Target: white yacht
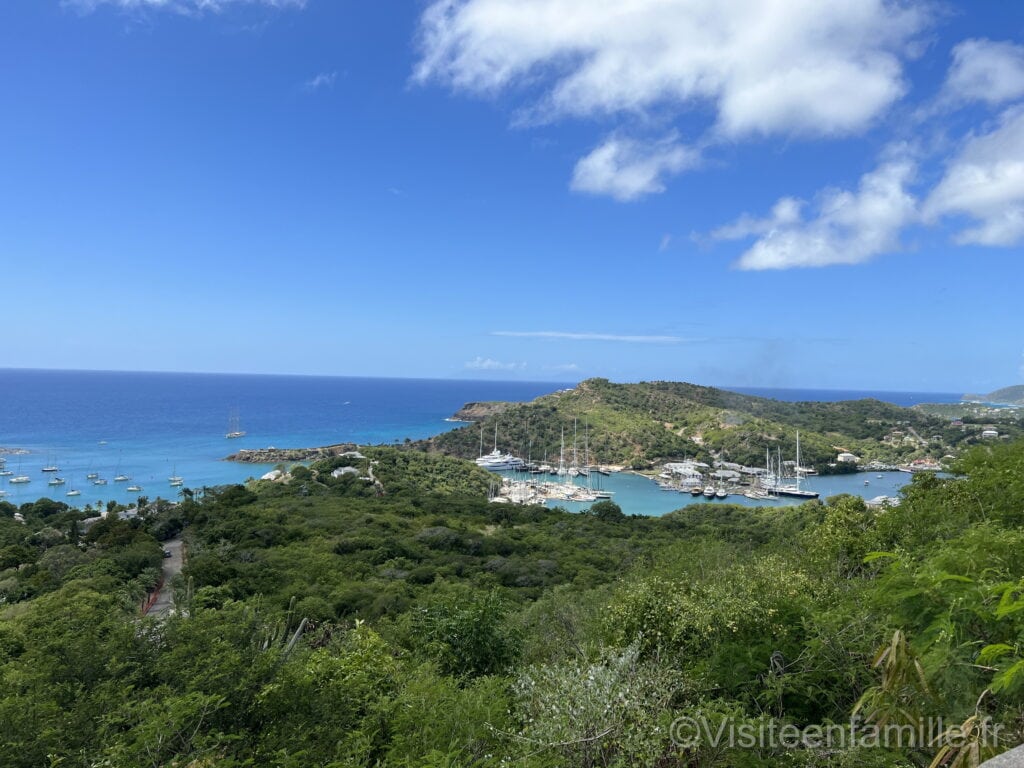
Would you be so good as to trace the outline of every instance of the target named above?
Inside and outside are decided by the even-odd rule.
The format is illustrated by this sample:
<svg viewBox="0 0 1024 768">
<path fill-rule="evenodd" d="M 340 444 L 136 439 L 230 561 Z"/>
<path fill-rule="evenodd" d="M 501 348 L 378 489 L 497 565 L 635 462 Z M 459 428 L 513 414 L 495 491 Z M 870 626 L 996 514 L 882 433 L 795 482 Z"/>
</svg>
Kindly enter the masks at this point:
<svg viewBox="0 0 1024 768">
<path fill-rule="evenodd" d="M 477 465 L 490 471 L 497 471 L 513 469 L 520 469 L 526 465 L 525 461 L 511 454 L 502 453 L 497 446 L 497 425 L 495 425 L 494 448 L 490 454 L 483 455 L 483 428 L 481 425 L 481 446 L 480 450 L 481 454 L 475 461 Z"/>
<path fill-rule="evenodd" d="M 475 460 L 477 465 L 483 468 L 491 471 L 495 471 L 511 469 L 519 469 L 525 465 L 525 461 L 511 454 L 505 454 L 496 449 L 490 453 L 480 457 Z"/>
</svg>

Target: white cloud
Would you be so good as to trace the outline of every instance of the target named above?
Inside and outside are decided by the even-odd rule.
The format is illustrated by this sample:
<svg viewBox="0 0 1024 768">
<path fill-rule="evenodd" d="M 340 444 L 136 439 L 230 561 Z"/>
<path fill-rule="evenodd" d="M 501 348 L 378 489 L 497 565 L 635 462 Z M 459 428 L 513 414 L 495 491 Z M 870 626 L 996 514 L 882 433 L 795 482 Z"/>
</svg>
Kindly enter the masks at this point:
<svg viewBox="0 0 1024 768">
<path fill-rule="evenodd" d="M 944 89 L 944 95 L 947 99 L 962 102 L 983 101 L 993 105 L 1017 99 L 1024 95 L 1024 46 L 1007 42 L 982 39 L 968 39 L 955 46 L 952 53 L 953 59 Z"/>
<path fill-rule="evenodd" d="M 463 364 L 466 369 L 485 371 L 507 371 L 520 370 L 526 368 L 526 363 L 508 363 L 502 362 L 488 358 L 478 356 L 474 359 Z"/>
<path fill-rule="evenodd" d="M 219 13 L 231 7 L 246 5 L 253 5 L 274 8 L 303 8 L 307 0 L 63 0 L 63 5 L 76 8 L 84 12 L 91 12 L 103 6 L 110 6 L 130 11 L 162 10 L 190 16 L 200 16 L 207 12 Z"/>
<path fill-rule="evenodd" d="M 911 40 L 929 22 L 926 4 L 911 5 L 883 0 L 730 0 L 435 0 L 421 16 L 421 55 L 413 77 L 419 82 L 438 81 L 457 89 L 486 95 L 520 86 L 540 95 L 525 108 L 529 119 L 543 121 L 569 116 L 598 117 L 614 114 L 647 116 L 655 110 L 711 107 L 717 117 L 717 132 L 731 138 L 761 134 L 838 135 L 861 132 L 906 91 L 901 66 Z"/>
<path fill-rule="evenodd" d="M 758 218 L 745 214 L 731 224 L 719 228 L 712 233 L 712 239 L 729 240 L 735 240 L 768 234 L 782 227 L 799 224 L 801 220 L 801 213 L 803 202 L 786 196 L 776 202 L 769 217 L 763 218 Z"/>
<path fill-rule="evenodd" d="M 716 239 L 740 239 L 756 236 L 760 239 L 740 257 L 736 267 L 746 270 L 761 270 L 863 263 L 878 255 L 898 249 L 900 231 L 917 218 L 915 197 L 905 189 L 915 174 L 915 163 L 904 159 L 893 159 L 862 177 L 856 191 L 829 189 L 819 195 L 815 217 L 805 220 L 801 214 L 802 204 L 790 198 L 782 198 L 774 207 L 771 216 L 761 219 L 745 215 L 734 223 L 716 230 L 711 236 Z"/>
<path fill-rule="evenodd" d="M 942 179 L 929 196 L 924 207 L 926 219 L 933 221 L 944 215 L 965 214 L 979 223 L 959 233 L 956 238 L 958 242 L 1000 246 L 1013 245 L 1024 239 L 1024 107 L 1009 109 L 1000 116 L 997 126 L 989 132 L 968 137 L 958 155 L 951 160 Z"/>
<path fill-rule="evenodd" d="M 620 201 L 632 201 L 649 194 L 664 192 L 664 177 L 678 173 L 697 164 L 700 156 L 697 152 L 678 143 L 673 135 L 654 142 L 642 142 L 630 139 L 611 137 L 576 163 L 570 187 L 575 191 L 596 194 L 607 194 Z"/>
<path fill-rule="evenodd" d="M 322 88 L 332 88 L 337 78 L 337 71 L 323 72 L 319 73 L 314 77 L 306 81 L 303 85 L 303 89 L 308 92 L 314 92 Z"/>
<path fill-rule="evenodd" d="M 526 338 L 540 338 L 551 339 L 637 343 L 671 344 L 695 340 L 668 335 L 630 335 L 582 332 L 544 331 L 495 331 L 491 334 L 495 336 Z"/>
</svg>

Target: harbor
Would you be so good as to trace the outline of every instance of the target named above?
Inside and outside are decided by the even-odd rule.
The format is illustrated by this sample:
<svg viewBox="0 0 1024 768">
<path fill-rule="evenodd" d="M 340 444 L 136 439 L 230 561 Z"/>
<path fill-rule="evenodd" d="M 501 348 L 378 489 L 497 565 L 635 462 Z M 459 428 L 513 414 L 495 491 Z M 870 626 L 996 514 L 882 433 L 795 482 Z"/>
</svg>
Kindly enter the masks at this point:
<svg viewBox="0 0 1024 768">
<path fill-rule="evenodd" d="M 692 488 L 667 488 L 659 484 L 660 478 L 629 471 L 617 471 L 601 476 L 600 490 L 596 492 L 594 478 L 581 475 L 552 480 L 519 471 L 504 470 L 498 473 L 493 501 L 502 498 L 508 503 L 542 504 L 549 507 L 561 507 L 574 512 L 584 512 L 595 502 L 605 499 L 614 500 L 626 515 L 661 516 L 678 509 L 695 504 L 726 504 L 780 507 L 803 503 L 806 499 L 781 496 L 758 497 L 748 494 L 742 486 L 727 487 L 724 497 L 716 493 L 710 497 L 703 492 L 694 496 Z M 831 496 L 845 494 L 858 496 L 875 505 L 898 503 L 901 488 L 911 481 L 910 473 L 896 471 L 809 476 L 802 481 L 801 486 L 824 500 Z"/>
</svg>

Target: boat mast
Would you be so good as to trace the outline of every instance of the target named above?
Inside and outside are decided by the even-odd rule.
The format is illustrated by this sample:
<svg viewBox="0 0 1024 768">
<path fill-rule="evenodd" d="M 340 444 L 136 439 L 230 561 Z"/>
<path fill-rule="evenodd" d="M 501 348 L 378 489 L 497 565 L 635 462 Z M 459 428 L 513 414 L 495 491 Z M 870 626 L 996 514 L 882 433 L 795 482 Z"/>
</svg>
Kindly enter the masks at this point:
<svg viewBox="0 0 1024 768">
<path fill-rule="evenodd" d="M 800 436 L 799 430 L 796 433 L 796 465 L 794 473 L 796 478 L 796 487 L 798 491 L 800 490 L 801 468 Z"/>
<path fill-rule="evenodd" d="M 578 471 L 578 461 L 577 442 L 578 436 L 577 423 L 577 419 L 578 418 L 574 417 L 574 431 L 573 454 L 573 468 Z"/>
</svg>

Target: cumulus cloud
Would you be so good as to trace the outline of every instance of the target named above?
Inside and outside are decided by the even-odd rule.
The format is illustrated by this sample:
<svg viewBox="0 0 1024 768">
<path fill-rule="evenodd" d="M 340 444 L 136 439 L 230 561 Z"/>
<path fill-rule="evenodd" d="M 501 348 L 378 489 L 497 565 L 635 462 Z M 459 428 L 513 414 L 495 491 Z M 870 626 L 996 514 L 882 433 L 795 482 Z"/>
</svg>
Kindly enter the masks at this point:
<svg viewBox="0 0 1024 768">
<path fill-rule="evenodd" d="M 322 88 L 332 88 L 338 75 L 336 71 L 318 73 L 315 77 L 309 79 L 303 85 L 303 89 L 308 92 L 314 92 Z"/>
<path fill-rule="evenodd" d="M 977 225 L 961 231 L 956 237 L 957 242 L 998 246 L 1014 245 L 1024 239 L 1024 106 L 1007 110 L 1000 117 L 996 126 L 988 132 L 969 136 L 959 153 L 950 161 L 940 182 L 932 191 L 923 207 L 927 220 L 933 221 L 944 215 L 957 214 L 967 215 L 977 221 Z"/>
<path fill-rule="evenodd" d="M 968 39 L 955 46 L 952 53 L 953 59 L 944 88 L 945 99 L 960 102 L 983 101 L 994 105 L 1024 97 L 1024 46 L 1002 41 L 993 41 L 986 39 Z"/>
<path fill-rule="evenodd" d="M 690 340 L 675 336 L 667 335 L 635 335 L 583 332 L 545 331 L 495 331 L 491 334 L 497 336 L 527 338 L 536 338 L 570 340 L 623 342 L 628 343 L 643 343 L 666 344 L 685 342 Z"/>
<path fill-rule="evenodd" d="M 467 369 L 482 371 L 509 371 L 520 370 L 526 368 L 526 363 L 503 362 L 478 356 L 474 359 L 466 362 L 463 366 Z"/>
<path fill-rule="evenodd" d="M 609 195 L 620 201 L 632 201 L 647 195 L 664 191 L 664 177 L 678 173 L 697 164 L 700 156 L 696 151 L 679 144 L 674 135 L 654 142 L 644 142 L 612 136 L 576 163 L 571 184 L 573 191 Z"/>
<path fill-rule="evenodd" d="M 413 77 L 420 82 L 437 81 L 456 89 L 487 95 L 520 86 L 537 95 L 525 108 L 530 119 L 541 121 L 566 117 L 601 117 L 613 114 L 645 115 L 659 108 L 712 108 L 717 118 L 717 132 L 728 137 L 768 134 L 828 136 L 861 132 L 906 91 L 901 67 L 911 41 L 929 22 L 926 6 L 879 0 L 734 0 L 725 4 L 719 0 L 434 0 L 421 17 L 420 58 Z"/>
<path fill-rule="evenodd" d="M 739 258 L 736 267 L 746 270 L 761 270 L 863 263 L 880 254 L 898 249 L 900 231 L 917 218 L 917 201 L 907 188 L 915 173 L 915 163 L 905 159 L 893 159 L 862 177 L 856 191 L 828 189 L 819 194 L 814 217 L 804 219 L 801 202 L 786 197 L 777 202 L 769 216 L 760 219 L 747 215 L 711 234 L 713 238 L 727 240 L 757 237 L 757 241 Z"/>
<path fill-rule="evenodd" d="M 150 10 L 167 11 L 190 16 L 200 16 L 207 12 L 218 13 L 231 7 L 244 6 L 261 6 L 273 8 L 303 8 L 307 0 L 63 0 L 63 5 L 75 8 L 85 12 L 91 12 L 103 6 L 109 6 L 128 11 L 145 11 Z"/>
</svg>

